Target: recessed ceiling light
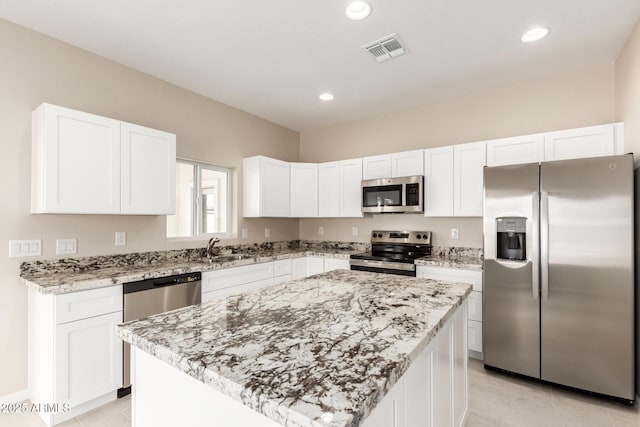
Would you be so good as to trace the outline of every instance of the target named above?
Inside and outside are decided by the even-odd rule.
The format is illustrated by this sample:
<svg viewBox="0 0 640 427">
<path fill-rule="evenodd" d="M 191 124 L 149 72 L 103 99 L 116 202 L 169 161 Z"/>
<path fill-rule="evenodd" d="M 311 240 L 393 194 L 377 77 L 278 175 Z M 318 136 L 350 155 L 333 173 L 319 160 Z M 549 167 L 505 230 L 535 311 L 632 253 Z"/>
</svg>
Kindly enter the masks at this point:
<svg viewBox="0 0 640 427">
<path fill-rule="evenodd" d="M 522 35 L 521 40 L 524 43 L 531 43 L 539 40 L 545 37 L 549 34 L 550 29 L 543 27 L 538 27 L 532 29 L 528 31 Z"/>
<path fill-rule="evenodd" d="M 354 1 L 349 3 L 345 10 L 345 13 L 348 18 L 355 21 L 363 20 L 369 16 L 372 10 L 371 6 L 367 2 L 363 1 Z"/>
<path fill-rule="evenodd" d="M 319 97 L 319 99 L 326 102 L 331 101 L 334 99 L 334 95 L 330 93 L 322 93 Z"/>
</svg>

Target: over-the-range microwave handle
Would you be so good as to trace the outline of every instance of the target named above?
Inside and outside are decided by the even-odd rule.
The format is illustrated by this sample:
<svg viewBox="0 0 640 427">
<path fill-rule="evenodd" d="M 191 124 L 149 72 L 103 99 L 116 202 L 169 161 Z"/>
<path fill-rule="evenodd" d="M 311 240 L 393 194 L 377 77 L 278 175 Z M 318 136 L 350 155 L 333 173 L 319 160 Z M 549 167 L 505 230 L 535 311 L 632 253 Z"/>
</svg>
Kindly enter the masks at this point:
<svg viewBox="0 0 640 427">
<path fill-rule="evenodd" d="M 532 245 L 533 251 L 531 260 L 532 262 L 532 293 L 533 299 L 538 299 L 540 291 L 539 279 L 540 259 L 539 221 L 540 203 L 540 194 L 537 192 L 533 192 L 532 195 Z"/>
<path fill-rule="evenodd" d="M 541 192 L 540 207 L 540 249 L 541 277 L 542 299 L 547 301 L 549 298 L 549 205 L 549 192 Z"/>
</svg>

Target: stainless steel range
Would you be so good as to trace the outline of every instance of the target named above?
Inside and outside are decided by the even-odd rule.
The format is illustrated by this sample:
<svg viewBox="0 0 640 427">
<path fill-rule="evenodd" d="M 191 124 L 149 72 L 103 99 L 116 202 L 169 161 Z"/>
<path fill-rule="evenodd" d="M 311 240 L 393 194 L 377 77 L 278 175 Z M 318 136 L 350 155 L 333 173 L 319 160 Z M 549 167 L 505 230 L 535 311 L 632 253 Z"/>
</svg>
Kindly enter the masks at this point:
<svg viewBox="0 0 640 427">
<path fill-rule="evenodd" d="M 372 231 L 371 239 L 372 251 L 351 255 L 350 260 L 351 270 L 358 270 L 410 276 L 416 276 L 415 259 L 423 257 L 431 254 L 431 231 L 379 231 Z"/>
</svg>

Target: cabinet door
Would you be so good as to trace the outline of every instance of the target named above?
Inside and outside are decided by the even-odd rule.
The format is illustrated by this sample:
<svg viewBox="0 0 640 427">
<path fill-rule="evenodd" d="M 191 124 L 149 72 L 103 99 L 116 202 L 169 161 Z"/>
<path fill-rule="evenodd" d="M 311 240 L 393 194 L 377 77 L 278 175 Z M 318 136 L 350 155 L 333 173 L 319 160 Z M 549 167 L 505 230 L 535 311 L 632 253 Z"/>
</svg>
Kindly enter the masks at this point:
<svg viewBox="0 0 640 427">
<path fill-rule="evenodd" d="M 43 104 L 33 113 L 32 156 L 32 213 L 107 214 L 120 214 L 120 121 L 48 104 Z"/>
<path fill-rule="evenodd" d="M 477 143 L 463 144 L 454 146 L 454 216 L 461 216 L 470 217 L 483 215 L 483 169 L 486 164 L 486 145 L 483 141 Z"/>
<path fill-rule="evenodd" d="M 361 184 L 363 177 L 363 163 L 362 159 L 353 159 L 340 162 L 340 217 L 362 217 L 362 189 Z"/>
<path fill-rule="evenodd" d="M 615 129 L 615 124 L 609 124 L 561 131 L 544 134 L 544 161 L 571 159 L 612 155 L 616 154 Z"/>
<path fill-rule="evenodd" d="M 434 425 L 439 427 L 452 426 L 453 386 L 452 382 L 453 374 L 453 338 L 451 321 L 439 332 L 436 353 L 436 369 L 434 393 Z"/>
<path fill-rule="evenodd" d="M 290 163 L 290 170 L 291 200 L 291 211 L 290 216 L 295 218 L 306 217 L 318 217 L 318 165 L 313 163 Z"/>
<path fill-rule="evenodd" d="M 362 427 L 405 427 L 405 417 L 404 402 L 405 398 L 404 381 L 402 377 L 388 392 L 362 424 Z"/>
<path fill-rule="evenodd" d="M 122 386 L 122 340 L 116 335 L 116 325 L 122 323 L 122 311 L 63 324 L 56 326 L 55 345 L 55 402 L 67 402 L 73 407 L 116 390 Z"/>
<path fill-rule="evenodd" d="M 487 141 L 487 166 L 496 166 L 518 164 L 540 162 L 544 160 L 544 134 L 531 135 Z"/>
<path fill-rule="evenodd" d="M 432 341 L 422 352 L 419 357 L 415 360 L 403 376 L 405 383 L 405 395 L 406 427 L 430 427 L 435 426 L 433 422 L 433 399 L 434 399 L 432 387 L 433 381 L 433 364 L 435 343 Z"/>
<path fill-rule="evenodd" d="M 121 123 L 121 152 L 122 176 L 121 189 L 122 201 L 121 210 L 123 214 L 154 214 L 158 215 L 173 214 L 175 210 L 175 190 L 176 136 L 172 134 L 128 123 Z"/>
<path fill-rule="evenodd" d="M 300 279 L 308 276 L 307 271 L 307 257 L 303 257 L 297 258 L 292 259 L 292 280 Z"/>
<path fill-rule="evenodd" d="M 265 262 L 263 263 L 253 264 L 244 266 L 221 269 L 202 273 L 202 289 L 203 293 L 222 289 L 253 282 L 272 279 L 274 275 L 274 262 Z"/>
<path fill-rule="evenodd" d="M 345 259 L 325 258 L 324 261 L 324 271 L 327 272 L 340 269 L 349 270 L 350 268 L 349 260 Z"/>
<path fill-rule="evenodd" d="M 261 172 L 260 176 L 261 180 L 261 216 L 266 217 L 288 217 L 290 209 L 290 170 L 289 163 L 271 158 L 261 157 Z"/>
<path fill-rule="evenodd" d="M 424 162 L 425 170 L 425 216 L 434 216 L 449 217 L 453 216 L 454 186 L 454 151 L 452 146 L 437 148 L 425 150 L 424 154 L 425 158 Z"/>
<path fill-rule="evenodd" d="M 307 261 L 307 276 L 323 273 L 324 271 L 324 257 L 306 257 Z"/>
<path fill-rule="evenodd" d="M 474 291 L 469 295 L 468 302 L 468 318 L 475 321 L 482 322 L 482 292 Z"/>
<path fill-rule="evenodd" d="M 453 364 L 452 381 L 453 386 L 452 407 L 453 426 L 458 427 L 462 427 L 467 410 L 468 402 L 468 387 L 467 380 L 468 368 L 467 364 L 468 360 L 467 339 L 467 306 L 466 302 L 457 311 L 453 320 L 452 331 Z"/>
<path fill-rule="evenodd" d="M 469 320 L 468 323 L 468 349 L 477 352 L 482 353 L 482 323 L 477 321 Z"/>
<path fill-rule="evenodd" d="M 318 213 L 319 217 L 340 217 L 341 184 L 341 180 L 340 171 L 341 171 L 340 162 L 323 163 L 318 165 Z"/>
<path fill-rule="evenodd" d="M 410 151 L 391 154 L 392 168 L 392 177 L 400 177 L 420 175 L 424 175 L 424 150 L 413 150 L 415 151 Z"/>
<path fill-rule="evenodd" d="M 392 176 L 391 155 L 382 155 L 378 156 L 367 157 L 363 158 L 363 180 L 373 179 L 384 178 L 389 178 Z"/>
</svg>

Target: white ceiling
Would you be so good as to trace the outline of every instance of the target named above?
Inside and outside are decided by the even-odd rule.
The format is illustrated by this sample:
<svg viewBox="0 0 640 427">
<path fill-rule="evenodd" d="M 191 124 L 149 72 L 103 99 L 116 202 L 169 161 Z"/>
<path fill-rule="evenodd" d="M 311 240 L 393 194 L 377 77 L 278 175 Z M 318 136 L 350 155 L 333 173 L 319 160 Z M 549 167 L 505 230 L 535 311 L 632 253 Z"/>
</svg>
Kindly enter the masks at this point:
<svg viewBox="0 0 640 427">
<path fill-rule="evenodd" d="M 296 130 L 314 129 L 409 107 L 503 83 L 530 78 L 595 63 L 614 60 L 640 15 L 640 0 L 370 0 L 374 11 L 368 19 L 358 22 L 349 21 L 344 17 L 345 0 L 0 0 L 0 17 L 64 41 L 211 98 Z M 396 31 L 412 51 L 407 55 L 379 64 L 359 47 Z M 521 34 L 535 24 L 551 27 L 551 35 L 537 44 L 525 45 L 519 41 Z M 318 95 L 325 91 L 333 92 L 335 100 L 329 103 L 318 101 Z"/>
</svg>

